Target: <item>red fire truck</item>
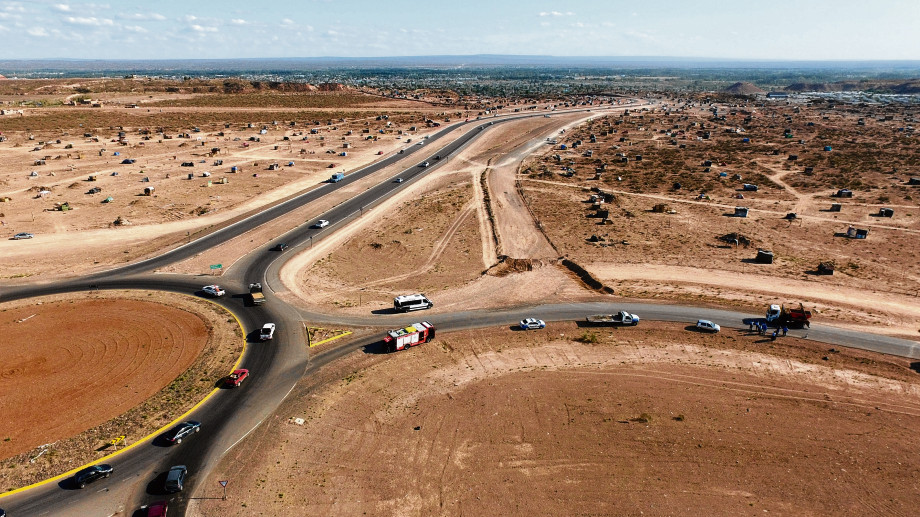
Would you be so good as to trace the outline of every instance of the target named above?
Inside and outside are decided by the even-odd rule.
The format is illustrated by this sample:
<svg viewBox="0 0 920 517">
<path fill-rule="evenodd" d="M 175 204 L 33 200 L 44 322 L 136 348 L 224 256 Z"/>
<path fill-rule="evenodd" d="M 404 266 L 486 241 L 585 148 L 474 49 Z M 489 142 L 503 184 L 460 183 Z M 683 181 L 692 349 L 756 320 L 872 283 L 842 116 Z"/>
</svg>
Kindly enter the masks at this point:
<svg viewBox="0 0 920 517">
<path fill-rule="evenodd" d="M 394 352 L 431 341 L 435 335 L 435 328 L 430 322 L 419 322 L 403 328 L 388 331 L 383 341 L 385 347 L 388 352 Z"/>
</svg>

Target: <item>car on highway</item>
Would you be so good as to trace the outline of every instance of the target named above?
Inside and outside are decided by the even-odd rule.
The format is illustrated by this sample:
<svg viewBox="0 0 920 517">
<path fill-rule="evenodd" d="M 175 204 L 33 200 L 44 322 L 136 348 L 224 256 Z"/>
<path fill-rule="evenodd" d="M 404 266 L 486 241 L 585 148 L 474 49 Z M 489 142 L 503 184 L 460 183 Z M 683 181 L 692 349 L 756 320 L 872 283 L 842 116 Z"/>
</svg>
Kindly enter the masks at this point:
<svg viewBox="0 0 920 517">
<path fill-rule="evenodd" d="M 394 179 L 394 183 L 402 183 L 404 181 L 403 178 L 399 177 Z"/>
<path fill-rule="evenodd" d="M 404 149 L 400 149 L 398 152 L 398 154 L 403 154 L 405 150 Z"/>
<path fill-rule="evenodd" d="M 288 249 L 289 245 L 285 243 L 280 243 L 271 248 L 272 251 L 277 251 L 282 252 Z"/>
<path fill-rule="evenodd" d="M 146 510 L 145 517 L 166 517 L 168 508 L 168 501 L 158 501 L 141 508 Z"/>
<path fill-rule="evenodd" d="M 180 444 L 184 438 L 192 434 L 199 432 L 201 427 L 201 423 L 197 421 L 193 421 L 189 420 L 178 425 L 169 432 L 164 437 L 166 441 L 172 444 Z"/>
<path fill-rule="evenodd" d="M 187 475 L 187 467 L 184 465 L 177 465 L 172 467 L 171 467 L 167 474 L 164 484 L 164 491 L 168 493 L 174 493 L 181 492 L 184 487 L 184 482 Z"/>
<path fill-rule="evenodd" d="M 216 285 L 209 285 L 202 288 L 202 292 L 206 295 L 212 297 L 220 297 L 225 295 L 225 291 L 220 286 Z"/>
<path fill-rule="evenodd" d="M 225 382 L 225 387 L 239 387 L 243 382 L 249 375 L 249 371 L 246 369 L 236 369 L 231 374 L 226 377 Z"/>
<path fill-rule="evenodd" d="M 330 224 L 328 220 L 320 220 L 318 221 L 312 225 L 312 228 L 318 229 L 327 227 Z"/>
<path fill-rule="evenodd" d="M 12 239 L 15 240 L 30 239 L 34 237 L 34 234 L 25 232 L 21 232 L 23 233 L 18 233 L 14 235 Z"/>
<path fill-rule="evenodd" d="M 430 163 L 427 161 L 424 162 L 419 164 L 418 166 L 421 167 L 426 168 L 424 167 L 429 167 Z"/>
<path fill-rule="evenodd" d="M 267 323 L 263 325 L 260 331 L 260 340 L 264 341 L 272 339 L 275 331 L 275 323 Z"/>
<path fill-rule="evenodd" d="M 107 464 L 100 464 L 85 468 L 77 472 L 73 477 L 74 485 L 82 489 L 88 484 L 102 478 L 108 478 L 114 470 L 112 466 Z"/>
<path fill-rule="evenodd" d="M 695 328 L 698 330 L 708 332 L 717 333 L 721 330 L 719 325 L 708 320 L 703 320 L 701 319 L 696 322 Z"/>
<path fill-rule="evenodd" d="M 544 321 L 539 319 L 533 318 L 527 318 L 520 321 L 519 325 L 521 329 L 525 330 L 542 329 L 546 326 Z"/>
<path fill-rule="evenodd" d="M 419 146 L 424 145 L 424 141 L 421 141 L 416 144 L 417 145 Z"/>
</svg>

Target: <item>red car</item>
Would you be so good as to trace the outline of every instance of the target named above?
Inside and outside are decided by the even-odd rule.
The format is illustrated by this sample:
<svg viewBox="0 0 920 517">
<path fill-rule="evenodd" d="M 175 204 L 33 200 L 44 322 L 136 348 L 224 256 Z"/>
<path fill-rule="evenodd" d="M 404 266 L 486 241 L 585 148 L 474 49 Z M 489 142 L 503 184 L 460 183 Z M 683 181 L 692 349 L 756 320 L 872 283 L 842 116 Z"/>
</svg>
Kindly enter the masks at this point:
<svg viewBox="0 0 920 517">
<path fill-rule="evenodd" d="M 160 501 L 151 504 L 145 508 L 147 509 L 146 515 L 148 517 L 164 517 L 167 515 L 168 501 Z"/>
<path fill-rule="evenodd" d="M 242 383 L 249 375 L 249 371 L 246 369 L 239 369 L 234 371 L 225 379 L 225 385 L 228 387 L 239 387 Z"/>
</svg>

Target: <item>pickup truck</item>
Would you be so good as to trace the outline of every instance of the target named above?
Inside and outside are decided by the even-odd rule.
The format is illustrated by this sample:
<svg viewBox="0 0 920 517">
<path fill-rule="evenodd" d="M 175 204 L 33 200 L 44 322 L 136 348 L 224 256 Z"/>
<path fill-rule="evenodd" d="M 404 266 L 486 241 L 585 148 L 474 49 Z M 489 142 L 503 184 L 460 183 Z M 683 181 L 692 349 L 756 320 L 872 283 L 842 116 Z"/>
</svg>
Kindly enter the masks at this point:
<svg viewBox="0 0 920 517">
<path fill-rule="evenodd" d="M 261 283 L 250 283 L 249 286 L 249 300 L 252 305 L 260 305 L 264 304 L 265 298 L 262 289 Z"/>
<path fill-rule="evenodd" d="M 640 319 L 637 315 L 631 314 L 625 311 L 620 311 L 613 314 L 600 314 L 588 316 L 586 319 L 586 323 L 590 325 L 601 326 L 635 326 L 639 324 Z"/>
</svg>

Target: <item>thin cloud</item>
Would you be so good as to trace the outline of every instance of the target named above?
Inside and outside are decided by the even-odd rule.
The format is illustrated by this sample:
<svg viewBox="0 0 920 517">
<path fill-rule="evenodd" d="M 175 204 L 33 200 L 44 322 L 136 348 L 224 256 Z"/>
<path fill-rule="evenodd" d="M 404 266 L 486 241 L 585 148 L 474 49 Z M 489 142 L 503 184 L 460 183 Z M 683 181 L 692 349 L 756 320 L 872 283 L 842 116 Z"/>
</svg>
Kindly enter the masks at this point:
<svg viewBox="0 0 920 517">
<path fill-rule="evenodd" d="M 233 19 L 229 21 L 231 22 L 230 23 L 234 25 L 247 25 L 248 23 L 246 20 L 242 19 Z"/>
<path fill-rule="evenodd" d="M 539 13 L 538 12 L 538 16 L 543 17 L 552 16 L 556 17 L 567 16 L 571 16 L 575 14 L 570 11 L 565 12 L 555 11 L 544 11 Z"/>
<path fill-rule="evenodd" d="M 74 17 L 66 17 L 65 20 L 69 23 L 77 25 L 92 26 L 110 26 L 114 25 L 113 21 L 110 19 L 91 17 Z"/>
<path fill-rule="evenodd" d="M 135 13 L 131 14 L 127 14 L 122 16 L 122 18 L 127 19 L 143 21 L 164 21 L 168 18 L 162 14 L 156 13 Z"/>
<path fill-rule="evenodd" d="M 32 36 L 39 37 L 46 37 L 49 35 L 46 29 L 39 27 L 32 27 L 27 30 L 27 33 Z"/>
<path fill-rule="evenodd" d="M 216 27 L 212 27 L 202 26 L 194 23 L 191 27 L 194 31 L 202 33 L 215 33 L 219 31 Z"/>
<path fill-rule="evenodd" d="M 67 4 L 54 4 L 53 7 L 56 10 L 62 12 L 72 12 L 72 8 Z"/>
<path fill-rule="evenodd" d="M 122 29 L 126 31 L 138 33 L 146 33 L 150 32 L 146 29 L 140 26 L 135 25 L 132 25 L 128 26 L 123 26 Z"/>
</svg>

